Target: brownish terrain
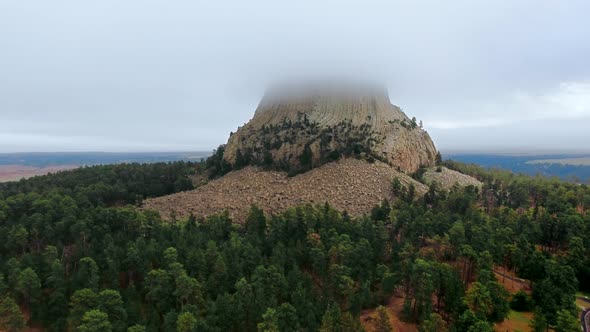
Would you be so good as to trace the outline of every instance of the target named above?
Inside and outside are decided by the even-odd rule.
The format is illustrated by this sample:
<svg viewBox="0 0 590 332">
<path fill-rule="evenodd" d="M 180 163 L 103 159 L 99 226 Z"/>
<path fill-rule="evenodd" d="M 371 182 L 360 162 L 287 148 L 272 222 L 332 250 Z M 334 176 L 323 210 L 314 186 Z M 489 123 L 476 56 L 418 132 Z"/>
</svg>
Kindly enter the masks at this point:
<svg viewBox="0 0 590 332">
<path fill-rule="evenodd" d="M 400 319 L 404 301 L 404 298 L 393 295 L 385 306 L 390 318 L 390 323 L 394 331 L 398 332 L 414 332 L 418 331 L 417 324 L 405 322 Z M 368 332 L 376 331 L 375 325 L 377 312 L 376 308 L 363 310 L 360 317 L 361 323 L 364 329 Z"/>
<path fill-rule="evenodd" d="M 214 180 L 194 179 L 199 186 L 196 190 L 145 200 L 143 208 L 158 210 L 166 220 L 190 216 L 205 216 L 226 210 L 237 223 L 244 221 L 252 205 L 256 205 L 270 215 L 298 205 L 328 203 L 340 211 L 346 211 L 353 216 L 368 214 L 374 206 L 385 200 L 392 202 L 395 198 L 391 182 L 396 177 L 407 190 L 413 185 L 416 197 L 423 196 L 429 188 L 409 175 L 424 167 L 430 167 L 424 176 L 425 183 L 437 182 L 441 188 L 449 189 L 456 183 L 461 186 L 482 184 L 473 178 L 445 168 L 435 168 L 437 151 L 429 135 L 415 119 L 410 119 L 399 107 L 392 105 L 385 89 L 354 85 L 345 86 L 297 89 L 293 90 L 271 91 L 264 96 L 250 121 L 231 134 L 223 151 L 222 159 L 236 170 Z M 268 165 L 283 171 L 270 171 L 248 165 Z"/>
<path fill-rule="evenodd" d="M 430 184 L 436 182 L 439 187 L 447 190 L 451 189 L 455 185 L 462 187 L 472 185 L 480 188 L 483 184 L 475 178 L 447 168 L 445 167 L 440 167 L 440 171 L 441 172 L 437 171 L 437 167 L 431 167 L 425 172 L 423 176 L 423 180 L 426 184 Z"/>
<path fill-rule="evenodd" d="M 197 216 L 203 216 L 227 210 L 237 223 L 243 221 L 253 203 L 268 213 L 277 213 L 293 206 L 307 203 L 320 204 L 327 202 L 339 210 L 345 210 L 352 215 L 362 215 L 367 213 L 384 199 L 393 200 L 393 195 L 391 182 L 394 177 L 398 177 L 404 186 L 415 185 L 417 195 L 423 195 L 427 190 L 426 186 L 416 181 L 407 175 L 384 163 L 378 161 L 370 163 L 352 158 L 348 158 L 329 163 L 305 173 L 289 178 L 285 172 L 265 171 L 251 166 L 228 174 L 221 178 L 214 180 L 194 190 L 146 200 L 143 206 L 147 209 L 155 209 L 160 211 L 164 218 L 168 219 L 172 216 L 184 217 L 192 213 Z"/>
<path fill-rule="evenodd" d="M 65 165 L 42 167 L 37 167 L 22 165 L 0 165 L 0 182 L 17 181 L 21 179 L 40 175 L 44 175 L 49 173 L 53 173 L 61 171 L 73 169 L 79 167 L 79 165 Z"/>
</svg>

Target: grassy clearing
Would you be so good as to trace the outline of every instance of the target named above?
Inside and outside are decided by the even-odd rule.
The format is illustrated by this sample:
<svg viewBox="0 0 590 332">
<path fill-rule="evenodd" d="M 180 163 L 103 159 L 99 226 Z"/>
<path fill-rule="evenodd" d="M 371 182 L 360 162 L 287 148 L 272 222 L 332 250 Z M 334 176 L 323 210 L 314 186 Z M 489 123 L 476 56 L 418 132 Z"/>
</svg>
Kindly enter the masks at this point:
<svg viewBox="0 0 590 332">
<path fill-rule="evenodd" d="M 496 331 L 503 331 L 501 332 L 508 331 L 531 331 L 531 328 L 529 327 L 530 321 L 533 316 L 533 312 L 524 312 L 510 311 L 508 318 L 503 321 L 503 322 L 495 324 Z"/>
</svg>

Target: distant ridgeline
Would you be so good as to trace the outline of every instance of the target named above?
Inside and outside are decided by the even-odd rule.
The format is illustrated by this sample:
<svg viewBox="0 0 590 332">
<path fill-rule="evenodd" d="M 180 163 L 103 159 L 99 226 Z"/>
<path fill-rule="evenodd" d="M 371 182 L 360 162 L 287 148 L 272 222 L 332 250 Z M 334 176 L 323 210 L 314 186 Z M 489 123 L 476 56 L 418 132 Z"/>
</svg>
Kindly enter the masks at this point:
<svg viewBox="0 0 590 332">
<path fill-rule="evenodd" d="M 289 86 L 288 90 L 281 88 L 271 90 L 261 101 L 252 119 L 235 133 L 232 133 L 226 145 L 220 147 L 207 163 L 210 175 L 215 176 L 222 175 L 233 169 L 238 169 L 248 165 L 258 165 L 295 174 L 304 172 L 344 156 L 353 156 L 366 159 L 370 161 L 379 160 L 391 165 L 406 173 L 412 173 L 422 167 L 434 165 L 437 154 L 436 149 L 427 132 L 417 123 L 415 118 L 410 119 L 396 106 L 392 105 L 384 89 L 363 86 L 355 88 L 349 85 L 345 87 L 309 87 Z"/>
<path fill-rule="evenodd" d="M 34 152 L 30 153 L 0 153 L 0 165 L 22 165 L 38 167 L 69 165 L 102 165 L 118 163 L 150 163 L 176 161 L 199 161 L 209 156 L 211 152 L 112 152 Z"/>
<path fill-rule="evenodd" d="M 446 154 L 446 158 L 465 163 L 473 163 L 491 169 L 496 168 L 509 170 L 515 173 L 520 173 L 533 176 L 538 175 L 549 177 L 558 177 L 563 180 L 578 183 L 590 183 L 590 155 L 536 155 L 522 156 L 510 155 L 488 154 Z"/>
</svg>

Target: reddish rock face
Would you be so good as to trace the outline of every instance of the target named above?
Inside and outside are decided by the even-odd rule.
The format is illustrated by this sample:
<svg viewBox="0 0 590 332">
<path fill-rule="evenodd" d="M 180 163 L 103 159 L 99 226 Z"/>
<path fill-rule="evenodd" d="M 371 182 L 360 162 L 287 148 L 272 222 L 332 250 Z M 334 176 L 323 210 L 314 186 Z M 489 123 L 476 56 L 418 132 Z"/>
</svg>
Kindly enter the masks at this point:
<svg viewBox="0 0 590 332">
<path fill-rule="evenodd" d="M 255 160 L 272 159 L 275 163 L 297 165 L 307 146 L 311 152 L 312 167 L 325 163 L 327 155 L 333 152 L 350 151 L 352 144 L 357 149 L 389 164 L 406 173 L 412 173 L 422 166 L 434 165 L 437 151 L 428 133 L 405 115 L 399 107 L 392 105 L 385 89 L 361 88 L 355 89 L 348 85 L 345 89 L 331 88 L 312 88 L 300 90 L 295 89 L 279 92 L 274 91 L 267 94 L 260 103 L 252 119 L 229 138 L 225 151 L 224 158 L 233 165 L 239 152 L 249 151 Z"/>
</svg>

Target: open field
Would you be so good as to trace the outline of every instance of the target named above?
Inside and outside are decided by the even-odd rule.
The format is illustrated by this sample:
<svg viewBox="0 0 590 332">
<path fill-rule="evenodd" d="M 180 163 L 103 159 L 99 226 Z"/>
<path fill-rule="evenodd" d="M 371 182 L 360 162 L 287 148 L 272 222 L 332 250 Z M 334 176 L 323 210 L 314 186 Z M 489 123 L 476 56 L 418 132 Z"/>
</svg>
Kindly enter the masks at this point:
<svg viewBox="0 0 590 332">
<path fill-rule="evenodd" d="M 55 172 L 73 169 L 79 167 L 78 165 L 64 165 L 56 166 L 40 167 L 21 165 L 0 165 L 0 182 L 17 181 L 23 178 L 27 178 L 39 175 L 42 175 Z"/>
<path fill-rule="evenodd" d="M 196 162 L 210 155 L 210 152 L 200 152 L 156 152 L 132 153 L 79 152 L 32 153 L 0 153 L 0 182 L 15 181 L 22 179 L 44 174 L 67 170 L 87 165 L 101 165 L 121 163 L 148 163 L 177 161 L 179 160 Z"/>
</svg>

